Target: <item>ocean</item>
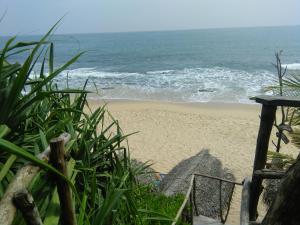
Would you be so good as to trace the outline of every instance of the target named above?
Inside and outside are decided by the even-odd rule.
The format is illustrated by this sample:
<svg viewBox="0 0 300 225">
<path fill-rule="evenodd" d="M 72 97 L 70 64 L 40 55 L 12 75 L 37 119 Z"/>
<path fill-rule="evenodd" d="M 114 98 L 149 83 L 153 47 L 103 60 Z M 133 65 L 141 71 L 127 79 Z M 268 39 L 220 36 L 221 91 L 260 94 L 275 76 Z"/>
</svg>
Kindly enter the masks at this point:
<svg viewBox="0 0 300 225">
<path fill-rule="evenodd" d="M 177 102 L 216 102 L 251 103 L 249 97 L 264 93 L 265 87 L 276 84 L 276 70 L 272 64 L 275 60 L 274 53 L 283 49 L 282 62 L 287 65 L 289 70 L 300 69 L 300 26 L 283 27 L 239 28 L 172 31 L 113 33 L 52 35 L 51 39 L 55 45 L 55 67 L 60 66 L 77 53 L 85 51 L 84 55 L 67 70 L 60 74 L 56 80 L 63 89 L 67 84 L 72 88 L 80 88 L 88 78 L 87 89 L 94 91 L 98 90 L 98 95 L 93 95 L 93 98 L 143 100 L 153 100 Z M 21 36 L 17 39 L 24 41 L 38 40 L 42 36 Z M 0 37 L 1 47 L 8 37 Z M 20 57 L 15 60 L 24 60 Z"/>
</svg>

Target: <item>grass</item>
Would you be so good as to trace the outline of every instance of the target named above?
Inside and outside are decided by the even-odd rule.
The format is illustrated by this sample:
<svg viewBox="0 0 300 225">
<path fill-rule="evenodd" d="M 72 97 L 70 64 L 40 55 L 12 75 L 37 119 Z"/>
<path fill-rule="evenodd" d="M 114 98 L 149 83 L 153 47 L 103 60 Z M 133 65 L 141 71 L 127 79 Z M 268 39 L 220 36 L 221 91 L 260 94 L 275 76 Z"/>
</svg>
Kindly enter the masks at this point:
<svg viewBox="0 0 300 225">
<path fill-rule="evenodd" d="M 172 196 L 165 196 L 164 194 L 154 191 L 151 185 L 145 185 L 140 187 L 137 191 L 138 203 L 139 208 L 145 209 L 144 211 L 139 213 L 143 214 L 143 212 L 148 213 L 147 217 L 144 217 L 144 220 L 142 224 L 148 225 L 149 224 L 155 224 L 159 225 L 164 224 L 171 224 L 172 219 L 174 219 L 185 197 L 183 194 L 179 194 Z M 157 221 L 151 219 L 156 218 L 162 217 L 163 214 L 165 220 Z"/>
</svg>

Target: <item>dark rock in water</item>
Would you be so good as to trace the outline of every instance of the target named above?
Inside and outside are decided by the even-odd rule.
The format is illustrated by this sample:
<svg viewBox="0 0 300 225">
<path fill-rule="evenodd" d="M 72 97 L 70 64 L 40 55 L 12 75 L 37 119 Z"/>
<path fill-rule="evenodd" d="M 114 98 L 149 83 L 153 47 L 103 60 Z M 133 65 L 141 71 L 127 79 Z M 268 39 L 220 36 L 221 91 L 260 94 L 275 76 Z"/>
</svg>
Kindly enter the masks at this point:
<svg viewBox="0 0 300 225">
<path fill-rule="evenodd" d="M 103 87 L 100 89 L 105 90 L 110 90 L 115 88 L 113 87 Z"/>
<path fill-rule="evenodd" d="M 204 89 L 199 89 L 198 92 L 215 92 L 219 89 L 213 88 L 208 88 Z"/>
<path fill-rule="evenodd" d="M 164 177 L 161 183 L 160 187 L 161 191 L 167 195 L 172 195 L 176 193 L 181 193 L 185 194 L 188 188 L 190 183 L 191 175 L 195 173 L 199 173 L 218 177 L 223 178 L 234 181 L 235 179 L 234 175 L 226 168 L 222 168 L 222 162 L 215 157 L 209 154 L 209 150 L 203 150 L 196 155 L 179 163 L 176 167 L 173 168 L 171 172 Z M 209 217 L 213 218 L 220 219 L 220 209 L 219 180 L 216 180 L 198 176 L 196 176 L 196 203 L 200 214 Z M 230 194 L 233 187 L 233 184 L 222 182 L 222 203 L 223 215 L 224 215 L 229 205 Z"/>
</svg>

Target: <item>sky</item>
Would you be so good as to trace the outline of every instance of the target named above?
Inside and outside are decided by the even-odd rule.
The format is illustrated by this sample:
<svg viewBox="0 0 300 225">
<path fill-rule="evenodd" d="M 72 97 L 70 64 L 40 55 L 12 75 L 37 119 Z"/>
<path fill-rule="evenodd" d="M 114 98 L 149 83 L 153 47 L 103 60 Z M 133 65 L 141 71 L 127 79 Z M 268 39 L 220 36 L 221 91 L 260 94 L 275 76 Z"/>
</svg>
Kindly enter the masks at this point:
<svg viewBox="0 0 300 225">
<path fill-rule="evenodd" d="M 300 0 L 0 0 L 0 19 L 4 14 L 4 17 L 0 23 L 0 36 L 5 35 L 22 35 L 43 34 L 62 17 L 64 17 L 55 33 L 91 33 L 114 32 L 141 31 L 172 30 L 214 28 L 239 27 L 273 26 L 300 25 Z"/>
</svg>

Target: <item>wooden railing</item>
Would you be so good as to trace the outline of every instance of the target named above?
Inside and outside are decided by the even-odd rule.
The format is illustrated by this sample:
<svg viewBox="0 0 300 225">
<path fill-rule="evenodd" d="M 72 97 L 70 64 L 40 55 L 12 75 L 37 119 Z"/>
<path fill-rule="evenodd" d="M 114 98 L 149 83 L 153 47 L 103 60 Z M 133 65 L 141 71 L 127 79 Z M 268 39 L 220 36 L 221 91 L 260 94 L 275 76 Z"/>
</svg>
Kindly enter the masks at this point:
<svg viewBox="0 0 300 225">
<path fill-rule="evenodd" d="M 284 175 L 281 173 L 274 173 L 270 171 L 265 170 L 267 159 L 267 153 L 269 149 L 269 142 L 276 115 L 276 111 L 278 107 L 293 107 L 300 108 L 300 101 L 299 97 L 269 96 L 263 95 L 261 96 L 257 96 L 253 99 L 258 103 L 262 104 L 262 108 L 260 118 L 260 124 L 257 139 L 256 149 L 253 167 L 253 171 L 252 175 L 250 195 L 251 196 L 249 205 L 250 215 L 250 220 L 255 221 L 258 215 L 257 208 L 259 201 L 260 196 L 263 188 L 262 183 L 264 179 L 279 179 Z"/>
<path fill-rule="evenodd" d="M 27 188 L 35 176 L 40 172 L 40 168 L 37 166 L 32 164 L 28 164 L 20 168 L 17 172 L 12 181 L 7 188 L 0 202 L 0 225 L 10 225 L 13 221 L 18 208 L 22 213 L 23 217 L 27 223 L 28 220 L 32 222 L 27 224 L 42 224 L 42 223 L 39 217 L 39 214 L 35 206 L 33 199 L 31 195 L 27 190 Z M 48 147 L 36 157 L 42 160 L 48 162 L 54 153 L 55 152 L 53 148 L 56 147 L 56 150 L 60 149 L 61 156 L 64 157 L 64 145 L 69 142 L 71 136 L 67 133 L 63 133 L 50 144 L 52 145 Z M 66 181 L 60 179 L 56 179 L 57 183 L 60 182 L 62 183 Z M 57 169 L 66 176 L 66 170 L 64 174 L 58 167 Z M 57 160 L 61 163 L 65 158 Z M 67 215 L 68 219 L 71 216 Z M 57 147 L 58 143 L 60 145 Z M 19 205 L 22 203 L 24 205 Z M 65 196 L 62 197 L 65 198 Z"/>
</svg>

